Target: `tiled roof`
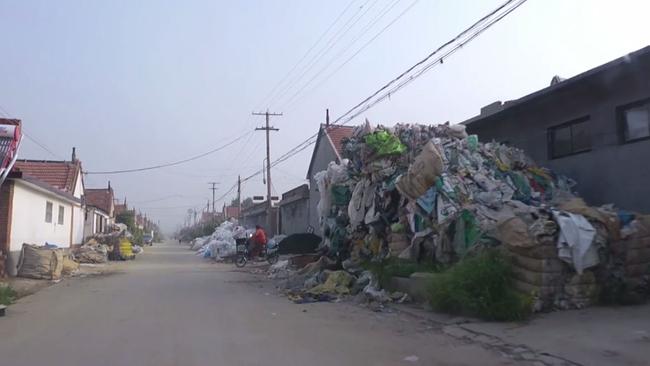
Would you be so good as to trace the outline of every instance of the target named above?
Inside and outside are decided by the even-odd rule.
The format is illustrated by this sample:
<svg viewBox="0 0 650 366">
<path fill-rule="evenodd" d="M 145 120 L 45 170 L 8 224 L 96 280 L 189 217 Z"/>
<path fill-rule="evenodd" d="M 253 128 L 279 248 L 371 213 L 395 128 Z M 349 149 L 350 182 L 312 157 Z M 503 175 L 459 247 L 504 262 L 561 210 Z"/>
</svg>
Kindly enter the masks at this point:
<svg viewBox="0 0 650 366">
<path fill-rule="evenodd" d="M 311 179 L 312 171 L 317 152 L 319 151 L 319 147 L 323 139 L 328 141 L 326 143 L 332 147 L 336 154 L 337 159 L 341 157 L 343 152 L 343 140 L 352 137 L 355 127 L 351 126 L 333 125 L 328 126 L 321 124 L 318 135 L 311 158 L 307 173 L 307 179 Z"/>
<path fill-rule="evenodd" d="M 115 204 L 114 206 L 114 210 L 116 217 L 119 213 L 120 214 L 127 211 L 128 209 L 127 205 L 125 204 Z"/>
<path fill-rule="evenodd" d="M 81 167 L 80 162 L 60 161 L 26 160 L 17 160 L 12 171 L 19 171 L 24 175 L 32 177 L 61 190 L 68 193 L 74 193 L 74 189 Z"/>
<path fill-rule="evenodd" d="M 100 189 L 85 189 L 85 201 L 87 205 L 93 206 L 98 208 L 104 211 L 109 214 L 111 213 L 111 206 L 113 203 L 113 192 L 112 188 L 104 188 Z"/>
<path fill-rule="evenodd" d="M 331 141 L 332 145 L 340 157 L 342 154 L 342 144 L 343 140 L 352 136 L 354 129 L 355 128 L 351 126 L 347 126 L 331 125 L 329 127 L 325 128 L 325 130 Z"/>
</svg>

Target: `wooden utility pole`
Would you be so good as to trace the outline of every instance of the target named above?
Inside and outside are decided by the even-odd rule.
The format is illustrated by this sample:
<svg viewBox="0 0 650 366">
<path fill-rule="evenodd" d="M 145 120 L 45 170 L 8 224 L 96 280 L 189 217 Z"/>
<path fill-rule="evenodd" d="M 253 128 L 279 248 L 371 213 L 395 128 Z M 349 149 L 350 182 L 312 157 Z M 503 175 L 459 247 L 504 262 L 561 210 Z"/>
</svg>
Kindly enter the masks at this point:
<svg viewBox="0 0 650 366">
<path fill-rule="evenodd" d="M 271 179 L 271 170 L 270 147 L 270 131 L 279 131 L 279 129 L 270 126 L 270 116 L 282 116 L 282 113 L 271 113 L 267 110 L 266 112 L 253 112 L 252 115 L 265 115 L 265 127 L 259 127 L 255 130 L 262 130 L 266 131 L 266 142 L 267 178 L 267 201 L 268 205 L 267 212 L 267 229 L 271 231 L 272 225 L 272 220 L 271 216 L 272 210 L 271 187 L 272 182 Z"/>
<path fill-rule="evenodd" d="M 208 189 L 212 190 L 212 211 L 214 214 L 215 210 L 215 193 L 217 189 L 216 186 L 216 185 L 220 184 L 217 182 L 209 182 L 207 183 L 212 185 L 212 187 Z"/>
<path fill-rule="evenodd" d="M 241 219 L 242 202 L 241 201 L 241 177 L 242 176 L 238 175 L 238 184 L 237 182 L 238 187 L 237 191 L 238 209 L 238 213 L 237 218 L 239 222 Z"/>
</svg>

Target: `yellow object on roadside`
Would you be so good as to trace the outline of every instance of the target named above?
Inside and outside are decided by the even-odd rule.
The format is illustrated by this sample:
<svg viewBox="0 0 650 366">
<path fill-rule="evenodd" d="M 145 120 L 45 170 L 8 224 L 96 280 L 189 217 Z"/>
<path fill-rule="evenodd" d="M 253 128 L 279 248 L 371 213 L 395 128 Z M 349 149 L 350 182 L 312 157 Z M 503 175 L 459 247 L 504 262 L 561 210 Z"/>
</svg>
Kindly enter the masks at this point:
<svg viewBox="0 0 650 366">
<path fill-rule="evenodd" d="M 130 259 L 134 256 L 131 243 L 128 239 L 124 238 L 121 238 L 119 244 L 119 248 L 120 256 L 124 259 Z"/>
</svg>

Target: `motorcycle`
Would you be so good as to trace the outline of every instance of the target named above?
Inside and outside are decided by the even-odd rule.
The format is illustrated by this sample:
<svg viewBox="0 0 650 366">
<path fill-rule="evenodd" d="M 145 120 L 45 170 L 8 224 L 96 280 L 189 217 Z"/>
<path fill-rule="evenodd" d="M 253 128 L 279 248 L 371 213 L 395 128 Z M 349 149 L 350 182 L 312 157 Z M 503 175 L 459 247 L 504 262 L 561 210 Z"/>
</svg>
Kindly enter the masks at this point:
<svg viewBox="0 0 650 366">
<path fill-rule="evenodd" d="M 272 265 L 278 262 L 279 258 L 278 246 L 270 247 L 267 245 L 262 248 L 261 255 L 257 258 L 253 258 L 251 253 L 249 249 L 250 245 L 250 238 L 243 238 L 241 239 L 236 239 L 236 250 L 237 252 L 235 260 L 235 265 L 239 268 L 244 267 L 248 261 L 259 259 L 265 260 Z"/>
</svg>

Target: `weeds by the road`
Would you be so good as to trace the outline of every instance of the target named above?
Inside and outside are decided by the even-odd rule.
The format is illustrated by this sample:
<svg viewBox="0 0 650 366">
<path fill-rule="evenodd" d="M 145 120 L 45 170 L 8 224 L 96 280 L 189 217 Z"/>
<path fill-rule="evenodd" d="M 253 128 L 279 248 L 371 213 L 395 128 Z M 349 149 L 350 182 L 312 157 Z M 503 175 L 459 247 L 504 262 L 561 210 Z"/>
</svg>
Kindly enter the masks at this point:
<svg viewBox="0 0 650 366">
<path fill-rule="evenodd" d="M 11 287 L 7 286 L 0 286 L 0 305 L 10 305 L 16 298 L 17 294 Z"/>
<path fill-rule="evenodd" d="M 417 263 L 397 258 L 387 258 L 380 262 L 367 262 L 362 265 L 365 269 L 371 271 L 378 279 L 381 286 L 385 286 L 392 277 L 407 277 L 416 272 L 438 272 L 442 269 L 439 265 L 432 263 Z"/>
<path fill-rule="evenodd" d="M 430 303 L 434 309 L 450 313 L 474 316 L 489 320 L 496 320 L 503 321 L 524 319 L 530 315 L 532 308 L 532 298 L 523 295 L 513 289 L 512 282 L 512 271 L 511 266 L 506 257 L 497 251 L 489 251 L 464 259 L 448 270 L 435 276 L 432 280 L 428 290 Z"/>
</svg>

